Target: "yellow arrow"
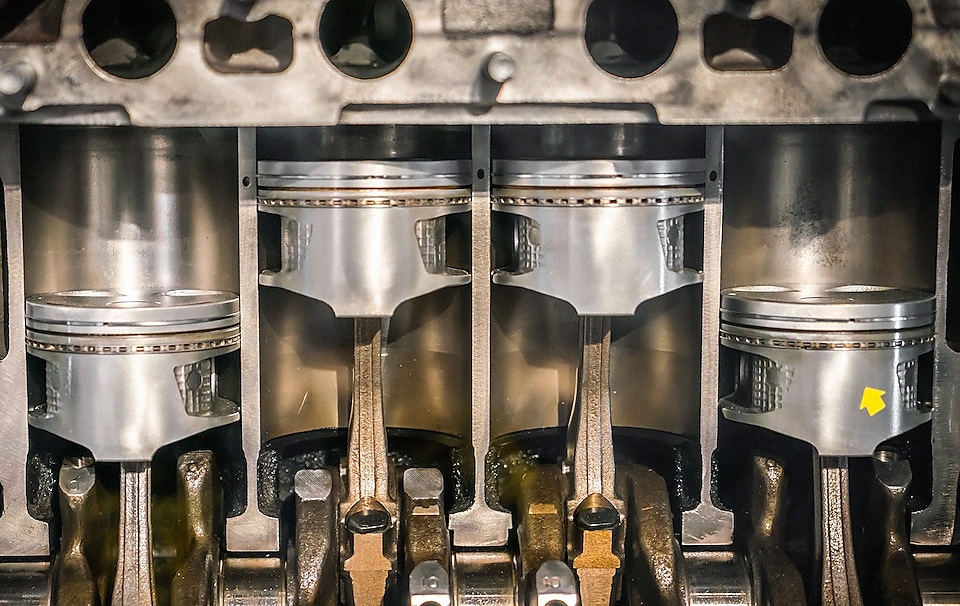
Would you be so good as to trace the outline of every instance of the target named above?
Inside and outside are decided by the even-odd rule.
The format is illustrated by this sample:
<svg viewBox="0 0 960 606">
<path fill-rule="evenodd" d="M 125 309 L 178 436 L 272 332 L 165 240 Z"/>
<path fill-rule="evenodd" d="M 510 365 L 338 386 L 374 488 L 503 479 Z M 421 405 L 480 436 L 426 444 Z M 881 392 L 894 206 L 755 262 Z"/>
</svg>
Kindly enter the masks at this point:
<svg viewBox="0 0 960 606">
<path fill-rule="evenodd" d="M 866 409 L 868 413 L 871 417 L 875 415 L 884 409 L 886 405 L 882 397 L 886 392 L 882 390 L 869 387 L 865 387 L 863 393 L 860 404 L 860 409 Z"/>
</svg>

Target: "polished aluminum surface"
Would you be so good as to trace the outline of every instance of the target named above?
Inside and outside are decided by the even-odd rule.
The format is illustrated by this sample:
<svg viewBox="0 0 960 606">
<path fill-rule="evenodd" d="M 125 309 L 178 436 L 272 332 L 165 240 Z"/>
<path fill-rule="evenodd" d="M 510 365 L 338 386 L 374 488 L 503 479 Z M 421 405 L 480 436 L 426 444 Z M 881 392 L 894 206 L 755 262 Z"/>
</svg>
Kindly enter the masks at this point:
<svg viewBox="0 0 960 606">
<path fill-rule="evenodd" d="M 382 192 L 396 189 L 421 191 L 436 188 L 435 196 L 440 197 L 469 195 L 470 172 L 470 162 L 465 160 L 352 160 L 315 162 L 295 161 L 259 161 L 257 180 L 259 197 L 266 200 L 287 199 L 321 200 L 338 197 L 342 198 L 359 195 L 369 197 L 364 191 Z"/>
<path fill-rule="evenodd" d="M 704 159 L 658 160 L 597 159 L 593 160 L 493 160 L 493 184 L 498 195 L 513 195 L 498 193 L 507 190 L 521 198 L 524 188 L 664 188 L 702 184 L 704 180 Z"/>
<path fill-rule="evenodd" d="M 31 411 L 30 424 L 90 448 L 99 461 L 149 461 L 159 447 L 238 419 L 237 404 L 220 397 L 215 357 L 238 350 L 240 336 L 236 296 L 229 293 L 195 292 L 165 293 L 85 293 L 37 295 L 28 300 L 28 309 L 39 316 L 39 323 L 28 317 L 27 341 L 29 353 L 45 361 L 46 399 Z M 164 309 L 172 309 L 171 318 L 164 320 Z"/>
<path fill-rule="evenodd" d="M 469 180 L 464 162 L 310 162 L 262 163 L 257 185 L 261 211 L 281 216 L 280 268 L 262 272 L 260 279 L 262 285 L 282 288 L 328 303 L 339 317 L 391 316 L 402 302 L 446 287 L 469 283 L 469 273 L 446 266 L 446 216 L 468 209 L 464 181 Z M 266 172 L 285 171 L 282 176 Z"/>
<path fill-rule="evenodd" d="M 685 254 L 685 238 L 697 240 L 700 234 L 684 234 L 684 216 L 703 210 L 702 195 L 698 188 L 704 181 L 703 160 L 632 161 L 614 159 L 578 161 L 502 161 L 494 164 L 493 193 L 495 211 L 514 214 L 514 268 L 496 270 L 493 279 L 498 284 L 523 287 L 570 302 L 580 315 L 632 315 L 639 303 L 701 280 L 700 272 L 690 269 Z M 582 199 L 582 203 L 555 204 L 555 200 Z M 669 189 L 678 185 L 688 188 L 674 192 Z M 647 204 L 649 199 L 669 204 Z"/>
<path fill-rule="evenodd" d="M 570 302 L 580 315 L 632 315 L 640 303 L 666 293 L 702 281 L 701 273 L 684 264 L 684 238 L 697 238 L 699 234 L 684 234 L 684 216 L 704 209 L 700 203 L 671 206 L 630 206 L 548 208 L 537 206 L 515 206 L 497 203 L 494 210 L 519 216 L 517 240 L 524 245 L 518 269 L 514 271 L 503 269 L 495 271 L 493 278 L 496 284 L 523 287 Z"/>
<path fill-rule="evenodd" d="M 721 319 L 727 326 L 736 325 L 765 329 L 821 332 L 828 331 L 886 331 L 928 327 L 934 322 L 935 298 L 931 293 L 871 285 L 851 285 L 827 287 L 811 286 L 776 286 L 770 285 L 732 288 L 721 291 Z"/>
<path fill-rule="evenodd" d="M 764 287 L 723 291 L 720 336 L 722 345 L 738 352 L 729 368 L 735 390 L 723 398 L 723 413 L 726 418 L 771 429 L 811 443 L 822 456 L 869 456 L 879 443 L 915 427 L 930 419 L 927 403 L 918 401 L 918 358 L 933 349 L 932 297 L 925 293 L 870 287 L 793 290 L 781 290 Z M 844 314 L 845 304 L 850 306 L 850 314 Z"/>
<path fill-rule="evenodd" d="M 260 274 L 261 285 L 283 288 L 328 303 L 339 317 L 374 317 L 389 316 L 405 301 L 443 288 L 469 283 L 471 275 L 458 269 L 431 265 L 432 261 L 421 242 L 428 238 L 436 239 L 438 247 L 443 247 L 443 223 L 448 215 L 465 210 L 456 206 L 414 207 L 326 208 L 270 207 L 261 205 L 261 211 L 279 215 L 283 218 L 284 246 L 282 267 L 278 271 L 268 270 Z M 418 228 L 433 231 L 418 238 Z"/>
<path fill-rule="evenodd" d="M 235 294 L 222 292 L 181 289 L 177 290 L 89 290 L 39 294 L 26 298 L 26 323 L 28 330 L 56 332 L 62 334 L 97 335 L 161 334 L 186 331 L 201 331 L 235 326 L 239 318 L 239 301 Z"/>
</svg>

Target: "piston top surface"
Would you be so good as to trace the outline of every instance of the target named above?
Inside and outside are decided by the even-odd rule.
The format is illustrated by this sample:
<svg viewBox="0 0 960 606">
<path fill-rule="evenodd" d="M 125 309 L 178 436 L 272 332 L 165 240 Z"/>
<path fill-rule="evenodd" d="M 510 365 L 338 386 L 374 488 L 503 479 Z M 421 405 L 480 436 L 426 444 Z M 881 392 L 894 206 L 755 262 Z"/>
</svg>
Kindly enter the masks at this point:
<svg viewBox="0 0 960 606">
<path fill-rule="evenodd" d="M 934 294 L 920 291 L 878 286 L 850 285 L 833 287 L 815 286 L 755 286 L 726 289 L 721 294 L 721 318 L 725 330 L 735 332 L 737 327 L 766 330 L 833 332 L 885 331 L 914 329 L 932 326 L 935 310 Z"/>
<path fill-rule="evenodd" d="M 26 301 L 26 326 L 30 330 L 73 335 L 153 335 L 211 330 L 235 326 L 239 321 L 239 299 L 235 294 L 217 291 L 183 289 L 179 290 L 88 290 L 41 294 L 29 297 Z"/>
<path fill-rule="evenodd" d="M 704 183 L 705 160 L 701 158 L 690 159 L 644 160 L 610 159 L 580 160 L 493 160 L 493 186 L 504 187 L 573 188 L 589 187 L 594 188 L 668 187 L 700 185 Z"/>
<path fill-rule="evenodd" d="M 261 191 L 275 188 L 374 189 L 442 188 L 464 188 L 470 185 L 470 163 L 466 160 L 333 160 L 317 162 L 262 161 L 258 163 L 258 184 Z"/>
</svg>

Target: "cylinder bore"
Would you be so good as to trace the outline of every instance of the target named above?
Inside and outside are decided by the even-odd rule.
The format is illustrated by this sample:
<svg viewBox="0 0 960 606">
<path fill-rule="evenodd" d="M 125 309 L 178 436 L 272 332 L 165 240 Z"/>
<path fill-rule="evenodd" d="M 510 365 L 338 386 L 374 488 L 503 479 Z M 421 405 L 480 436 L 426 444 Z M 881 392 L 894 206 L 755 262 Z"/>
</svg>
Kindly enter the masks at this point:
<svg viewBox="0 0 960 606">
<path fill-rule="evenodd" d="M 824 54 L 830 63 L 845 73 L 858 76 L 865 76 L 879 74 L 891 68 L 903 57 L 912 40 L 912 12 L 906 0 L 829 0 L 821 15 L 818 28 L 818 38 Z"/>
<path fill-rule="evenodd" d="M 82 18 L 82 40 L 89 57 L 98 67 L 111 75 L 125 79 L 137 79 L 153 75 L 170 61 L 177 43 L 177 27 L 175 17 L 169 5 L 163 0 L 141 0 L 133 3 L 122 0 L 91 0 L 84 11 Z"/>
<path fill-rule="evenodd" d="M 319 27 L 319 37 L 323 52 L 335 67 L 346 75 L 361 79 L 369 79 L 381 77 L 395 70 L 402 63 L 410 49 L 413 37 L 413 24 L 408 10 L 401 0 L 329 0 L 322 12 Z"/>
<path fill-rule="evenodd" d="M 660 68 L 669 58 L 678 40 L 679 30 L 677 15 L 669 0 L 593 0 L 587 11 L 584 38 L 589 55 L 599 67 L 610 74 L 626 78 L 635 78 L 648 75 Z"/>
</svg>

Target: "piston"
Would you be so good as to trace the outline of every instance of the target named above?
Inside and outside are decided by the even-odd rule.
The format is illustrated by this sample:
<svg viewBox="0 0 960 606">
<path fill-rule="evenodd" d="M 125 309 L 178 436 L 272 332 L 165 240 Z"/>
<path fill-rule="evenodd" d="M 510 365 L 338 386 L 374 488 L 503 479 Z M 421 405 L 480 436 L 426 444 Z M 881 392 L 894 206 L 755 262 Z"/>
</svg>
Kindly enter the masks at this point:
<svg viewBox="0 0 960 606">
<path fill-rule="evenodd" d="M 684 219 L 703 209 L 704 159 L 659 160 L 501 160 L 493 162 L 493 210 L 518 216 L 514 225 L 514 267 L 495 271 L 494 283 L 526 288 L 570 302 L 580 315 L 631 315 L 643 301 L 700 281 L 698 262 L 686 255 L 688 240 L 698 241 L 703 234 L 690 233 L 692 225 Z"/>
<path fill-rule="evenodd" d="M 329 304 L 339 317 L 389 317 L 400 303 L 445 287 L 469 283 L 469 272 L 448 267 L 446 252 L 446 216 L 469 210 L 469 163 L 462 160 L 379 160 L 303 162 L 261 161 L 258 167 L 258 194 L 260 211 L 281 216 L 280 268 L 260 274 L 262 285 L 283 288 Z"/>
<path fill-rule="evenodd" d="M 30 424 L 89 448 L 98 461 L 149 461 L 157 448 L 238 419 L 238 405 L 219 395 L 216 358 L 239 349 L 239 303 L 235 294 L 201 290 L 123 291 L 89 290 L 35 295 L 26 300 L 27 352 L 46 362 L 44 403 L 32 407 Z"/>
<path fill-rule="evenodd" d="M 869 456 L 882 441 L 903 433 L 930 419 L 928 404 L 920 400 L 918 386 L 919 357 L 933 349 L 934 297 L 928 293 L 885 287 L 856 285 L 833 287 L 784 287 L 762 286 L 733 288 L 723 291 L 721 299 L 721 343 L 737 354 L 730 368 L 734 391 L 723 399 L 723 414 L 729 419 L 766 428 L 811 443 L 821 456 Z"/>
</svg>

